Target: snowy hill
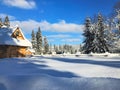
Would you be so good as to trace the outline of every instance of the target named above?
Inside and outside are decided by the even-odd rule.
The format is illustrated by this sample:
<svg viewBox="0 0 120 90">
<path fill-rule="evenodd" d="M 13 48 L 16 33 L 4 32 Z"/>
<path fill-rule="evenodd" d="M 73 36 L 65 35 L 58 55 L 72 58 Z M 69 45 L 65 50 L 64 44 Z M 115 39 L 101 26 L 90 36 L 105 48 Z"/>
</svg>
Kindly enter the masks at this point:
<svg viewBox="0 0 120 90">
<path fill-rule="evenodd" d="M 12 58 L 0 59 L 0 90 L 120 90 L 120 84 L 119 86 L 120 80 L 120 57 L 93 57 L 89 56 L 85 55 L 87 56 L 81 56 L 77 57 L 71 56 L 38 56 L 22 58 Z"/>
</svg>

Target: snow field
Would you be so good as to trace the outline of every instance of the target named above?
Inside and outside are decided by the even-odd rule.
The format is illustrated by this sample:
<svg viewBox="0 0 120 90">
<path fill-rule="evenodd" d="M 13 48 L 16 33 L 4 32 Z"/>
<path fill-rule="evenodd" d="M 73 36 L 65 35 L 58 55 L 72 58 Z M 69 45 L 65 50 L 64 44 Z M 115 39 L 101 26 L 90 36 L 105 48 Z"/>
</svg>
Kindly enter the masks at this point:
<svg viewBox="0 0 120 90">
<path fill-rule="evenodd" d="M 120 84 L 119 86 L 120 80 L 120 58 L 119 56 L 115 57 L 116 56 L 108 57 L 99 57 L 86 55 L 77 57 L 73 56 L 62 56 L 56 55 L 58 56 L 37 56 L 22 58 L 10 58 L 0 59 L 0 90 L 120 90 Z"/>
</svg>

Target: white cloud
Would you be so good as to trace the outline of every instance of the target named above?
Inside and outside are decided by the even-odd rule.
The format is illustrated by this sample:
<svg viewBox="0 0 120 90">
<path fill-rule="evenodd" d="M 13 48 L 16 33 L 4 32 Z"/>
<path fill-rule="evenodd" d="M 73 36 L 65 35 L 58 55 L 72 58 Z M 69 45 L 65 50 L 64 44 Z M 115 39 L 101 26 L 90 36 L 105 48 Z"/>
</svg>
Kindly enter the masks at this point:
<svg viewBox="0 0 120 90">
<path fill-rule="evenodd" d="M 17 24 L 18 25 L 26 32 L 28 32 L 34 29 L 36 29 L 40 26 L 42 31 L 56 32 L 60 32 L 64 33 L 69 32 L 75 33 L 82 32 L 83 31 L 83 27 L 85 26 L 73 23 L 66 23 L 65 20 L 60 21 L 55 23 L 51 23 L 45 20 L 40 22 L 33 20 L 28 20 L 26 21 L 13 21 L 11 22 L 11 26 L 13 26 Z"/>
<path fill-rule="evenodd" d="M 49 44 L 50 43 L 55 42 L 55 40 L 53 39 L 48 39 Z"/>
<path fill-rule="evenodd" d="M 29 20 L 27 21 L 11 21 L 11 25 L 13 28 L 16 24 L 17 25 L 21 28 L 23 28 L 21 29 L 25 32 L 28 32 L 39 27 L 40 25 L 40 23 L 33 20 Z"/>
<path fill-rule="evenodd" d="M 81 41 L 80 38 L 71 38 L 69 39 L 63 39 L 60 41 L 65 42 L 80 42 Z"/>
<path fill-rule="evenodd" d="M 72 36 L 65 34 L 58 34 L 56 35 L 48 35 L 47 38 L 68 38 Z"/>
<path fill-rule="evenodd" d="M 3 0 L 3 2 L 5 5 L 17 7 L 25 9 L 31 9 L 36 7 L 36 3 L 32 0 Z"/>
<path fill-rule="evenodd" d="M 73 23 L 66 23 L 65 20 L 62 20 L 56 23 L 50 23 L 46 21 L 45 20 L 45 24 L 44 22 L 42 26 L 41 24 L 41 28 L 43 26 L 47 31 L 47 29 L 57 32 L 71 32 L 75 33 L 83 31 L 83 25 L 81 25 Z"/>
</svg>

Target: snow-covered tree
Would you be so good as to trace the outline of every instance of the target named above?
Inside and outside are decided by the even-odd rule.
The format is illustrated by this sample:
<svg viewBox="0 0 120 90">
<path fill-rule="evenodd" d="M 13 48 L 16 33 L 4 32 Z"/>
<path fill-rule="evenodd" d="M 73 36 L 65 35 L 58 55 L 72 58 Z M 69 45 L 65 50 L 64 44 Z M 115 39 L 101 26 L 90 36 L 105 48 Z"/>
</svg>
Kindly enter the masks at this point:
<svg viewBox="0 0 120 90">
<path fill-rule="evenodd" d="M 31 38 L 32 36 L 31 40 L 32 46 L 32 48 L 36 50 L 36 36 L 34 32 L 34 30 L 32 30 Z"/>
<path fill-rule="evenodd" d="M 63 52 L 66 53 L 68 52 L 68 45 L 66 44 L 64 45 L 63 46 Z"/>
<path fill-rule="evenodd" d="M 53 51 L 53 47 L 51 43 L 49 45 L 49 52 L 51 55 Z"/>
<path fill-rule="evenodd" d="M 59 45 L 59 50 L 62 50 L 63 49 L 61 45 Z"/>
<path fill-rule="evenodd" d="M 120 52 L 120 10 L 116 10 L 117 14 L 115 18 L 116 23 L 116 27 L 114 36 L 115 40 L 114 44 L 115 48 L 115 52 Z"/>
<path fill-rule="evenodd" d="M 105 26 L 103 18 L 101 14 L 98 14 L 98 20 L 94 27 L 95 31 L 95 35 L 93 43 L 94 43 L 93 47 L 94 45 L 93 52 L 96 53 L 102 53 L 109 52 L 108 45 L 108 44 L 105 37 Z"/>
<path fill-rule="evenodd" d="M 59 50 L 58 45 L 57 47 L 54 43 L 54 51 L 57 53 Z"/>
<path fill-rule="evenodd" d="M 46 37 L 44 37 L 44 52 L 46 55 L 49 51 L 49 46 L 48 41 Z"/>
<path fill-rule="evenodd" d="M 40 54 L 42 54 L 42 47 L 43 43 L 42 38 L 42 34 L 39 26 L 37 33 L 36 34 L 37 47 L 36 50 L 37 48 L 37 53 Z"/>
<path fill-rule="evenodd" d="M 2 27 L 3 23 L 2 22 L 2 18 L 0 18 L 0 29 Z"/>
<path fill-rule="evenodd" d="M 59 52 L 63 53 L 63 46 L 61 45 L 59 45 Z"/>
<path fill-rule="evenodd" d="M 120 10 L 117 10 L 117 18 L 116 16 L 117 20 L 117 25 L 119 34 L 120 36 Z"/>
<path fill-rule="evenodd" d="M 84 44 L 82 48 L 83 53 L 87 53 L 86 54 L 93 52 L 92 48 L 93 50 L 93 45 L 92 47 L 94 38 L 94 33 L 92 29 L 91 19 L 90 18 L 86 18 L 85 27 L 84 33 L 83 34 L 85 38 L 84 43 L 83 41 Z"/>
<path fill-rule="evenodd" d="M 9 18 L 10 17 L 6 16 L 4 21 L 4 25 L 8 27 L 10 26 L 10 23 Z"/>
<path fill-rule="evenodd" d="M 110 52 L 114 52 L 115 46 L 115 42 L 117 41 L 116 34 L 114 33 L 116 29 L 116 24 L 114 20 L 114 18 L 109 18 L 107 19 L 105 25 L 106 23 L 105 34 L 105 38 L 108 45 L 109 51 Z"/>
</svg>

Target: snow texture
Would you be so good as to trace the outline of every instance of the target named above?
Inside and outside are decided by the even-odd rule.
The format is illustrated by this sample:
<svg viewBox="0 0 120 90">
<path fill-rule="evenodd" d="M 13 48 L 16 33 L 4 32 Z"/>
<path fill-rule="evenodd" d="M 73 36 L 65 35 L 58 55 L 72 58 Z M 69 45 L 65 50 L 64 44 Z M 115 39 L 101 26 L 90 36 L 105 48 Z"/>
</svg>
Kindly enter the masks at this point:
<svg viewBox="0 0 120 90">
<path fill-rule="evenodd" d="M 10 58 L 0 59 L 0 90 L 120 90 L 120 84 L 119 86 L 120 80 L 120 56 L 118 55 L 110 55 L 110 54 L 107 56 L 101 55 L 101 57 L 96 57 L 96 55 L 90 56 L 92 55 L 84 55 L 80 54 L 82 55 L 77 57 L 73 56 L 69 55 L 69 56 L 43 56 L 38 56 L 22 58 Z"/>
</svg>

